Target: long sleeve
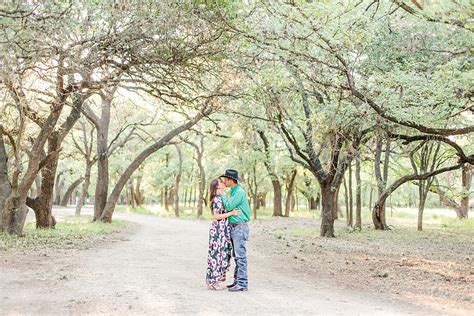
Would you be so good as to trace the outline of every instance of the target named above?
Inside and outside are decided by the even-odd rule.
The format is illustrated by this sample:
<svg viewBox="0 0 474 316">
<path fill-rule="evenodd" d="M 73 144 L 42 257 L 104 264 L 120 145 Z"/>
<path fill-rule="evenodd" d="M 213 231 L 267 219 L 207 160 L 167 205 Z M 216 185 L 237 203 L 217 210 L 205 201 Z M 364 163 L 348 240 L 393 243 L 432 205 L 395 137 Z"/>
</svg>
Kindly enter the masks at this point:
<svg viewBox="0 0 474 316">
<path fill-rule="evenodd" d="M 226 196 L 221 195 L 221 196 L 223 203 L 224 206 L 227 211 L 230 211 L 241 205 L 242 200 L 244 197 L 244 192 L 240 190 L 237 190 L 235 194 L 229 198 L 224 197 Z"/>
</svg>

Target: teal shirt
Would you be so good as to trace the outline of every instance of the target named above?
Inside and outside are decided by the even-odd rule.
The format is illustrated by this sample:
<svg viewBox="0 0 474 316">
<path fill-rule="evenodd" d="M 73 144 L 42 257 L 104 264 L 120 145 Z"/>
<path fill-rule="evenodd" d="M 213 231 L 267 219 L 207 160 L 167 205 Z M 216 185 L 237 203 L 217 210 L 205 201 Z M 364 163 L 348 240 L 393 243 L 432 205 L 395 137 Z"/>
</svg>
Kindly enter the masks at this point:
<svg viewBox="0 0 474 316">
<path fill-rule="evenodd" d="M 230 198 L 227 198 L 223 195 L 221 196 L 223 201 L 224 206 L 227 211 L 232 211 L 233 209 L 237 209 L 241 210 L 241 216 L 229 216 L 229 224 L 234 224 L 240 222 L 248 222 L 250 218 L 250 208 L 246 192 L 239 184 L 238 184 L 231 188 L 230 193 Z"/>
</svg>

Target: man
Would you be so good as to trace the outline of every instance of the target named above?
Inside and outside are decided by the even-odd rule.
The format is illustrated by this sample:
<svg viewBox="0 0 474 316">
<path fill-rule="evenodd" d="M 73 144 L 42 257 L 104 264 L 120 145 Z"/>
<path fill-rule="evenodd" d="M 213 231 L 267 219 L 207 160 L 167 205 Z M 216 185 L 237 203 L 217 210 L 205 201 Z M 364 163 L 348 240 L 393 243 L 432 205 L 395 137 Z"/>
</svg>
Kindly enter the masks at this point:
<svg viewBox="0 0 474 316">
<path fill-rule="evenodd" d="M 239 184 L 240 179 L 236 170 L 230 169 L 226 169 L 225 174 L 220 177 L 230 189 L 230 197 L 221 196 L 223 201 L 224 207 L 228 210 L 240 209 L 241 214 L 237 216 L 229 216 L 229 222 L 231 229 L 231 237 L 233 248 L 233 254 L 236 266 L 234 272 L 234 280 L 233 284 L 227 286 L 230 292 L 248 291 L 248 271 L 247 266 L 246 243 L 249 237 L 249 229 L 248 222 L 250 218 L 250 208 L 246 192 Z"/>
</svg>

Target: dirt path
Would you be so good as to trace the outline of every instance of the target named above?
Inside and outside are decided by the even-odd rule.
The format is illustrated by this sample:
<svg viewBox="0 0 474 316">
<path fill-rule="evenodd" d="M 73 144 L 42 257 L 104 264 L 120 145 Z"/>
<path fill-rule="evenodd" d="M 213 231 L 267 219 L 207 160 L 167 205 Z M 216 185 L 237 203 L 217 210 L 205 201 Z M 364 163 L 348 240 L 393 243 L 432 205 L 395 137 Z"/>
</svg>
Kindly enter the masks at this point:
<svg viewBox="0 0 474 316">
<path fill-rule="evenodd" d="M 270 314 L 295 315 L 310 314 L 339 315 L 344 314 L 379 315 L 437 314 L 427 308 L 407 304 L 386 297 L 382 299 L 333 286 L 301 272 L 294 272 L 290 265 L 260 252 L 258 244 L 249 242 L 249 292 L 238 293 L 208 291 L 204 285 L 206 261 L 208 221 L 192 221 L 131 214 L 117 214 L 117 216 L 137 223 L 132 230 L 94 248 L 81 250 L 64 250 L 57 252 L 20 254 L 0 259 L 0 315 L 32 314 L 190 314 L 238 314 L 261 315 Z"/>
</svg>

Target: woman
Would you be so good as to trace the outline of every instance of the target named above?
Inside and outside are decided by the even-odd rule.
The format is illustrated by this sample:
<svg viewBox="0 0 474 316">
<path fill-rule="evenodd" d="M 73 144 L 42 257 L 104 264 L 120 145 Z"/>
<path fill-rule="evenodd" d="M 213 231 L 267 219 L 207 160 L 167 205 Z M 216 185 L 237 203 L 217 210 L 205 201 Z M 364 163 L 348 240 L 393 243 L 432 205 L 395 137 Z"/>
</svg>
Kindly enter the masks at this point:
<svg viewBox="0 0 474 316">
<path fill-rule="evenodd" d="M 230 236 L 230 228 L 227 217 L 234 215 L 240 215 L 240 210 L 234 210 L 228 213 L 223 206 L 221 195 L 226 185 L 218 179 L 214 179 L 210 184 L 210 205 L 211 211 L 215 220 L 212 223 L 209 233 L 208 266 L 207 267 L 206 283 L 210 290 L 219 290 L 224 289 L 219 282 L 221 281 L 225 281 L 225 274 L 229 268 L 229 264 L 232 252 L 232 246 Z"/>
</svg>

